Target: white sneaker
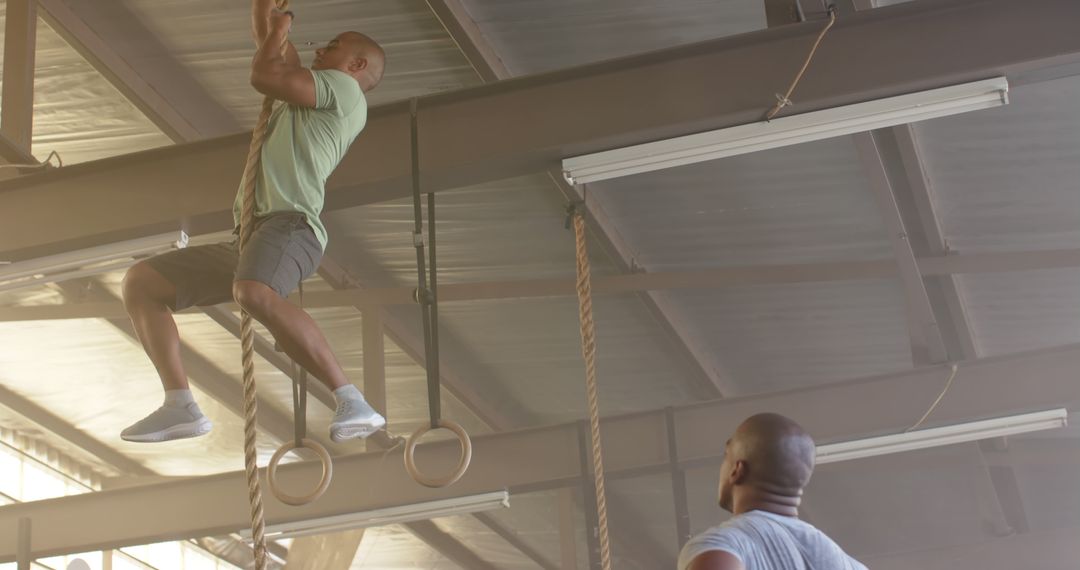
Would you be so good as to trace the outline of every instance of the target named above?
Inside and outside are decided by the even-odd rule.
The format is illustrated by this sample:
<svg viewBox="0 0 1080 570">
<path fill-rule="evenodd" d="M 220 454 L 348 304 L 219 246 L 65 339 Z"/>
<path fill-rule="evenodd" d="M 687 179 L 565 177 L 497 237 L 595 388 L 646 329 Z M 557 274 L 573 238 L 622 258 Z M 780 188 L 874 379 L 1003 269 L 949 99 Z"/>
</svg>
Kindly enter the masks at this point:
<svg viewBox="0 0 1080 570">
<path fill-rule="evenodd" d="M 366 438 L 382 429 L 386 424 L 386 420 L 362 399 L 347 398 L 339 402 L 330 425 L 330 436 L 332 441 L 339 443 L 351 439 Z"/>
<path fill-rule="evenodd" d="M 162 406 L 146 417 L 121 432 L 121 438 L 126 441 L 133 442 L 160 442 L 197 437 L 210 433 L 213 424 L 201 411 L 196 403 L 192 402 L 182 407 Z"/>
</svg>

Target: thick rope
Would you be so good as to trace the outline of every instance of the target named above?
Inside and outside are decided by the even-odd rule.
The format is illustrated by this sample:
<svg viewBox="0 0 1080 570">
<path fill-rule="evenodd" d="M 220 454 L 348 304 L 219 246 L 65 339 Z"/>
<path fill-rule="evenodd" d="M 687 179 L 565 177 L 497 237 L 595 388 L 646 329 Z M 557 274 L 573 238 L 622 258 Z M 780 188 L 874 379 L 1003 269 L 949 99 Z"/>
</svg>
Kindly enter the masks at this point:
<svg viewBox="0 0 1080 570">
<path fill-rule="evenodd" d="M 257 402 L 254 361 L 254 337 L 253 318 L 245 311 L 241 311 L 241 335 L 244 405 L 244 458 L 250 508 L 255 565 L 256 570 L 267 570 L 267 552 L 265 536 L 265 525 L 257 458 L 256 434 Z M 256 205 L 255 192 L 257 174 L 261 161 L 261 151 L 267 135 L 267 128 L 275 99 L 268 96 L 263 99 L 261 111 L 254 130 L 243 175 L 243 195 L 239 247 L 241 253 L 252 235 Z M 276 4 L 279 10 L 287 10 L 288 0 L 278 0 Z"/>
<path fill-rule="evenodd" d="M 606 500 L 599 419 L 597 377 L 595 359 L 595 329 L 592 312 L 590 264 L 586 245 L 585 220 L 580 211 L 575 211 L 572 215 L 576 242 L 577 290 L 581 327 L 583 357 L 585 361 L 587 398 L 591 434 L 592 454 L 598 518 L 598 529 L 602 570 L 611 570 L 610 545 L 608 535 Z"/>
</svg>

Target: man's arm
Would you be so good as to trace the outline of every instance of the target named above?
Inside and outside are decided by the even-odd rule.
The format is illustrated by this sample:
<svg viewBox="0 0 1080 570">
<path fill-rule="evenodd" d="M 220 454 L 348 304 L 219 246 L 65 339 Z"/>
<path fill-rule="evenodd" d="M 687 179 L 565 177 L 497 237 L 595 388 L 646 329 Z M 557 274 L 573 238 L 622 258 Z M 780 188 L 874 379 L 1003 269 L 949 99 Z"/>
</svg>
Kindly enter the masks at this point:
<svg viewBox="0 0 1080 570">
<path fill-rule="evenodd" d="M 309 70 L 299 65 L 298 61 L 288 61 L 281 53 L 281 46 L 285 41 L 292 19 L 291 15 L 272 11 L 268 20 L 268 31 L 254 58 L 250 80 L 253 87 L 261 93 L 291 104 L 312 108 L 316 106 L 316 96 L 314 80 Z"/>
<path fill-rule="evenodd" d="M 256 48 L 260 48 L 265 41 L 270 30 L 270 23 L 271 13 L 274 11 L 276 4 L 275 0 L 252 0 L 252 33 Z M 297 51 L 290 42 L 287 46 L 286 61 L 291 64 L 300 65 L 300 60 Z"/>
<path fill-rule="evenodd" d="M 720 550 L 712 550 L 701 554 L 694 558 L 687 570 L 746 570 L 737 557 L 730 553 Z"/>
</svg>

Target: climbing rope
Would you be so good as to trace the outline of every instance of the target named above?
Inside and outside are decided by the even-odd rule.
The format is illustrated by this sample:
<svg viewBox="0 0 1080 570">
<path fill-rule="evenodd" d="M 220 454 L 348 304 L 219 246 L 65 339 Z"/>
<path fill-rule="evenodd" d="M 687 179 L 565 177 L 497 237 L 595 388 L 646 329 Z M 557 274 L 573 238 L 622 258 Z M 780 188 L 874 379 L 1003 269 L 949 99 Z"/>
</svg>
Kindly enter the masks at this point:
<svg viewBox="0 0 1080 570">
<path fill-rule="evenodd" d="M 579 304 L 583 357 L 585 362 L 588 412 L 591 431 L 591 441 L 600 549 L 602 570 L 611 570 L 610 545 L 608 535 L 606 500 L 599 417 L 597 376 L 595 357 L 595 329 L 592 311 L 591 280 L 590 264 L 586 242 L 586 225 L 581 209 L 575 205 L 569 207 L 569 213 L 572 218 L 576 244 L 576 264 L 577 276 L 576 287 Z"/>
<path fill-rule="evenodd" d="M 404 456 L 406 470 L 417 483 L 432 488 L 446 487 L 456 482 L 464 475 L 471 461 L 472 449 L 471 441 L 464 428 L 457 423 L 441 417 L 441 393 L 439 363 L 435 221 L 435 201 L 433 192 L 428 194 L 428 225 L 429 259 L 425 260 L 425 245 L 420 183 L 418 118 L 417 114 L 418 100 L 413 98 L 410 105 L 411 124 L 410 129 L 412 164 L 412 185 L 414 208 L 414 229 L 413 240 L 417 258 L 418 287 L 413 297 L 421 306 L 425 351 L 430 421 L 413 432 L 407 440 Z M 421 437 L 429 431 L 440 428 L 451 430 L 457 437 L 462 448 L 457 467 L 449 474 L 443 477 L 431 477 L 420 472 L 415 463 L 415 449 Z M 430 273 L 426 270 L 429 264 Z"/>
<path fill-rule="evenodd" d="M 265 535 L 265 524 L 257 460 L 256 433 L 257 403 L 254 363 L 254 336 L 253 319 L 246 311 L 241 310 L 241 336 L 244 404 L 244 458 L 252 527 L 252 535 L 256 570 L 267 570 L 267 553 Z M 258 170 L 261 160 L 261 151 L 266 138 L 269 119 L 273 110 L 274 98 L 266 96 L 263 100 L 260 114 L 253 132 L 243 176 L 243 197 L 240 229 L 239 250 L 243 251 L 252 233 L 255 208 L 255 188 Z M 287 10 L 288 0 L 275 0 L 278 10 Z"/>
</svg>

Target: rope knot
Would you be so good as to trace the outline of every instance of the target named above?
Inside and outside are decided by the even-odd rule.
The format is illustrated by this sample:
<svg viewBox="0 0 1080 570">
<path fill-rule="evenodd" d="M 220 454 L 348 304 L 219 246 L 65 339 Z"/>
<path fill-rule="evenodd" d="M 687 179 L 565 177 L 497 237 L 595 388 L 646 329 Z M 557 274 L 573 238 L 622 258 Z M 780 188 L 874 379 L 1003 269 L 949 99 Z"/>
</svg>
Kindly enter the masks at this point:
<svg viewBox="0 0 1080 570">
<path fill-rule="evenodd" d="M 569 230 L 574 216 L 579 213 L 579 209 L 584 210 L 585 203 L 584 200 L 575 200 L 568 203 L 565 209 L 566 215 L 564 225 L 564 229 Z"/>
</svg>

